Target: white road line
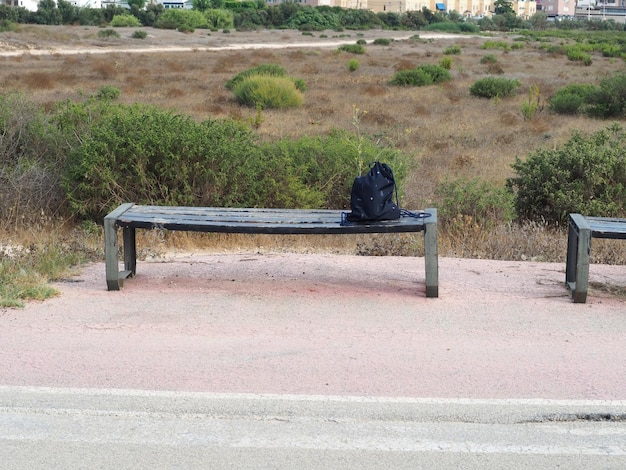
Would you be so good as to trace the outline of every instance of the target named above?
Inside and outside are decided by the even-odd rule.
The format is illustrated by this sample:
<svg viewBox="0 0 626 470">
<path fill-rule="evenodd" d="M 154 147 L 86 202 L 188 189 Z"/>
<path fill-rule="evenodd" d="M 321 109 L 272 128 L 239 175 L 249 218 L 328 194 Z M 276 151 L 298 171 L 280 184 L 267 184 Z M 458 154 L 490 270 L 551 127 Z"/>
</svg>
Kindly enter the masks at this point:
<svg viewBox="0 0 626 470">
<path fill-rule="evenodd" d="M 569 399 L 529 398 L 510 398 L 499 399 L 477 398 L 438 398 L 367 396 L 362 396 L 287 394 L 225 393 L 128 389 L 69 388 L 18 386 L 6 386 L 0 385 L 0 393 L 22 393 L 58 395 L 108 396 L 158 398 L 191 398 L 215 400 L 231 400 L 304 402 L 364 403 L 432 405 L 466 405 L 511 406 L 564 407 L 626 407 L 626 400 L 591 400 Z"/>
</svg>

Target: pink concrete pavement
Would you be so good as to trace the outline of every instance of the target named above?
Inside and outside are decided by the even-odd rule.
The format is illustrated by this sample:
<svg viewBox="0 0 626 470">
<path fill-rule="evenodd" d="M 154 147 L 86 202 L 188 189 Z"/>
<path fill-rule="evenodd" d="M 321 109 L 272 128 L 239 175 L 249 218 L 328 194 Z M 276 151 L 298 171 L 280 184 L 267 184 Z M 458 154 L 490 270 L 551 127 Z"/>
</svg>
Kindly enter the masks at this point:
<svg viewBox="0 0 626 470">
<path fill-rule="evenodd" d="M 164 262 L 138 262 L 138 276 L 128 281 L 121 292 L 107 292 L 102 262 L 87 266 L 73 282 L 59 283 L 60 297 L 41 303 L 32 303 L 22 310 L 0 310 L 0 385 L 13 385 L 233 392 L 430 397 L 499 398 L 626 399 L 626 299 L 592 289 L 586 304 L 572 304 L 564 284 L 564 264 L 473 260 L 440 258 L 440 298 L 424 298 L 424 258 L 370 257 L 288 254 L 209 254 L 180 257 Z M 626 267 L 593 265 L 590 276 L 593 281 L 626 286 Z"/>
</svg>

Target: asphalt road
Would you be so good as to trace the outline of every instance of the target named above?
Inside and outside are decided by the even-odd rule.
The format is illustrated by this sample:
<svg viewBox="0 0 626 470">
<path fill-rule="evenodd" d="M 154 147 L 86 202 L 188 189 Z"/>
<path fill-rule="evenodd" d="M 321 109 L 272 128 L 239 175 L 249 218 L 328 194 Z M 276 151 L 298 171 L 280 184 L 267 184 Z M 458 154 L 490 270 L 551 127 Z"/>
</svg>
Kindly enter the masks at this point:
<svg viewBox="0 0 626 470">
<path fill-rule="evenodd" d="M 304 469 L 335 468 L 450 469 L 518 468 L 619 469 L 626 467 L 626 401 L 411 399 L 407 398 L 232 394 L 20 387 L 0 387 L 0 469 L 109 469 L 114 468 L 185 469 L 230 468 L 234 469 L 293 468 Z"/>
</svg>

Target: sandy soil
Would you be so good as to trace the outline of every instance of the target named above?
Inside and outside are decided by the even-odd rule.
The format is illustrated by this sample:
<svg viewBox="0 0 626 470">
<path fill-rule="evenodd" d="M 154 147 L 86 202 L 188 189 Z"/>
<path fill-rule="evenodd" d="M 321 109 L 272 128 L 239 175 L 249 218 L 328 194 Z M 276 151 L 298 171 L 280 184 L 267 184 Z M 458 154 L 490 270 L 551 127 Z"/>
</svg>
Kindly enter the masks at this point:
<svg viewBox="0 0 626 470">
<path fill-rule="evenodd" d="M 440 258 L 440 296 L 437 300 L 424 297 L 424 258 L 249 253 L 245 254 L 187 254 L 138 264 L 138 275 L 119 292 L 106 292 L 104 264 L 89 264 L 78 277 L 58 284 L 61 296 L 42 303 L 31 303 L 23 310 L 4 310 L 0 315 L 0 383 L 7 385 L 151 389 L 223 392 L 288 393 L 424 397 L 626 399 L 626 300 L 598 290 L 592 290 L 587 304 L 572 304 L 564 284 L 564 264 L 554 263 L 510 262 Z M 593 266 L 590 274 L 592 281 L 624 285 L 626 280 L 623 266 Z"/>
</svg>

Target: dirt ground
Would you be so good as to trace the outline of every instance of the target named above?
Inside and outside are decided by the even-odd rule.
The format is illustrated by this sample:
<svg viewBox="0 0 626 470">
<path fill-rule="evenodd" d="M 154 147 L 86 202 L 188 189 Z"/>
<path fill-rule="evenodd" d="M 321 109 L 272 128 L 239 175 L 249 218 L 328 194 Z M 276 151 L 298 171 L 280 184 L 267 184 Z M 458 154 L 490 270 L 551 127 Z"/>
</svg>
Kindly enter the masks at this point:
<svg viewBox="0 0 626 470">
<path fill-rule="evenodd" d="M 233 50 L 263 48 L 308 47 L 313 44 L 320 46 L 336 47 L 341 44 L 353 43 L 358 39 L 355 32 L 340 33 L 330 32 L 305 35 L 296 30 L 261 30 L 257 31 L 209 32 L 205 30 L 197 30 L 192 33 L 183 33 L 173 30 L 150 28 L 112 28 L 121 36 L 117 38 L 99 38 L 98 33 L 103 28 L 76 26 L 59 26 L 23 25 L 18 32 L 5 32 L 0 35 L 0 52 L 5 56 L 15 56 L 27 53 L 35 55 L 52 53 L 56 54 L 99 53 L 134 51 L 138 52 L 192 50 Z M 459 37 L 441 33 L 393 32 L 380 30 L 369 30 L 362 33 L 364 39 L 370 42 L 377 38 L 385 38 L 399 40 L 417 35 L 422 39 Z M 131 37 L 134 32 L 142 29 L 148 32 L 146 39 L 135 39 Z"/>
<path fill-rule="evenodd" d="M 512 262 L 440 258 L 440 297 L 432 300 L 424 296 L 424 258 L 273 253 L 216 254 L 186 253 L 138 263 L 138 274 L 118 292 L 107 292 L 104 263 L 90 264 L 76 277 L 57 284 L 62 295 L 41 303 L 30 303 L 26 308 L 0 311 L 0 383 L 8 385 L 198 391 L 428 397 L 589 399 L 624 399 L 626 386 L 626 299 L 592 288 L 587 304 L 573 304 L 564 285 L 564 264 L 555 263 Z M 590 276 L 592 282 L 624 285 L 626 273 L 621 266 L 592 265 Z"/>
</svg>

